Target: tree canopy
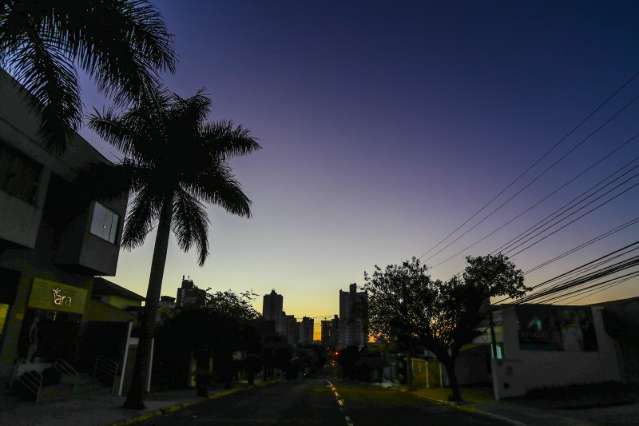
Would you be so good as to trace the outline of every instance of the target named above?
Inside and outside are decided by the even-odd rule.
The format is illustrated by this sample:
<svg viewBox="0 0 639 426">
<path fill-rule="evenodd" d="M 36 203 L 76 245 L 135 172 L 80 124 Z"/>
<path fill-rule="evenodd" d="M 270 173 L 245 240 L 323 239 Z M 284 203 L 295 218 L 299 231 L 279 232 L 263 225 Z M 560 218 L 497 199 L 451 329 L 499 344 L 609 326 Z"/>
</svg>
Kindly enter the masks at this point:
<svg viewBox="0 0 639 426">
<path fill-rule="evenodd" d="M 387 340 L 397 342 L 409 350 L 418 345 L 430 350 L 447 368 L 453 388 L 455 399 L 459 399 L 453 363 L 463 346 L 473 341 L 482 332 L 477 329 L 489 313 L 490 297 L 507 296 L 515 299 L 524 295 L 526 290 L 522 272 L 505 256 L 500 254 L 467 258 L 467 265 L 462 275 L 453 277 L 447 281 L 433 280 L 427 272 L 427 267 L 415 257 L 398 265 L 389 265 L 384 269 L 376 266 L 372 274 L 365 273 L 366 288 L 369 298 L 369 319 L 372 332 Z"/>
</svg>

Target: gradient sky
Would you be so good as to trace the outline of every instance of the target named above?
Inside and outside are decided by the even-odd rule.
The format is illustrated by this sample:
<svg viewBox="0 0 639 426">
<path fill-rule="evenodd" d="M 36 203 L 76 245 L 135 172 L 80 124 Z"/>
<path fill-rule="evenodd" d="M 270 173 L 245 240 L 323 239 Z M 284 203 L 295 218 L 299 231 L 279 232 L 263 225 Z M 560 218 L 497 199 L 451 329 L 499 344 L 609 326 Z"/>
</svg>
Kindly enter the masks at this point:
<svg viewBox="0 0 639 426">
<path fill-rule="evenodd" d="M 204 267 L 198 267 L 195 253 L 183 254 L 171 243 L 162 293 L 174 296 L 183 274 L 192 276 L 198 286 L 216 289 L 252 290 L 262 295 L 273 288 L 284 295 L 285 310 L 296 315 L 329 316 L 338 312 L 338 290 L 361 280 L 363 271 L 423 253 L 502 188 L 639 68 L 636 2 L 440 2 L 344 2 L 254 1 L 214 2 L 165 0 L 156 2 L 174 35 L 180 61 L 176 74 L 165 77 L 167 87 L 186 97 L 202 87 L 212 96 L 215 107 L 210 119 L 228 118 L 249 128 L 259 138 L 264 150 L 231 163 L 253 203 L 254 218 L 248 220 L 230 216 L 217 207 L 210 208 L 212 254 Z M 503 223 L 639 129 L 638 107 L 634 107 L 470 234 L 433 261 L 440 260 Z M 530 267 L 639 214 L 638 189 L 513 260 L 522 268 Z M 639 152 L 639 142 L 628 147 L 513 224 L 467 253 L 482 254 L 490 251 Z M 154 234 L 143 248 L 121 254 L 116 282 L 143 294 L 147 284 Z M 639 230 L 638 226 L 528 277 L 529 285 L 633 240 Z M 639 91 L 637 82 L 559 150 L 554 159 Z M 83 93 L 86 110 L 106 104 L 92 83 L 83 78 Z M 639 283 L 634 281 L 598 296 L 605 299 L 639 295 Z M 432 270 L 434 277 L 446 278 L 463 268 L 462 256 Z M 112 150 L 86 129 L 81 132 L 110 158 L 115 158 Z"/>
</svg>

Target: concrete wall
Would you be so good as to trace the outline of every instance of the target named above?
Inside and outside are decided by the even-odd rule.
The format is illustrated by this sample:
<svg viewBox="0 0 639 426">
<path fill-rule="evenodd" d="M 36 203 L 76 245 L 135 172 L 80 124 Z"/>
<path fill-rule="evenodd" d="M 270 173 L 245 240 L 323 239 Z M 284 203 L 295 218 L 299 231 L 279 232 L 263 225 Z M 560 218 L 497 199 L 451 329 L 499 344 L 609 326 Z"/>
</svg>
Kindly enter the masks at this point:
<svg viewBox="0 0 639 426">
<path fill-rule="evenodd" d="M 534 389 L 621 380 L 619 366 L 614 342 L 605 332 L 601 313 L 602 307 L 591 307 L 597 339 L 598 351 L 583 351 L 569 347 L 565 350 L 521 350 L 519 343 L 519 329 L 518 318 L 514 307 L 509 307 L 502 310 L 504 349 L 505 357 L 502 361 L 492 360 L 493 382 L 496 399 L 523 395 L 528 391 Z"/>
<path fill-rule="evenodd" d="M 4 72 L 0 71 L 0 142 L 21 152 L 42 166 L 35 203 L 30 204 L 0 191 L 0 240 L 33 249 L 36 245 L 43 220 L 44 208 L 53 174 L 65 181 L 71 181 L 80 169 L 88 166 L 93 163 L 109 162 L 87 142 L 75 133 L 68 142 L 66 151 L 61 156 L 46 149 L 46 144 L 39 132 L 41 117 L 29 102 L 29 97 L 23 93 L 12 79 Z M 74 265 L 92 270 L 95 274 L 106 275 L 115 275 L 119 251 L 119 240 L 114 244 L 105 241 L 89 233 L 93 204 L 69 223 L 64 230 L 57 229 L 59 242 L 56 253 L 49 253 L 49 257 L 56 258 L 56 263 L 64 265 Z M 100 201 L 120 216 L 120 234 L 126 210 L 127 193 L 116 199 Z M 53 201 L 63 205 L 75 195 L 66 191 L 61 199 Z"/>
</svg>

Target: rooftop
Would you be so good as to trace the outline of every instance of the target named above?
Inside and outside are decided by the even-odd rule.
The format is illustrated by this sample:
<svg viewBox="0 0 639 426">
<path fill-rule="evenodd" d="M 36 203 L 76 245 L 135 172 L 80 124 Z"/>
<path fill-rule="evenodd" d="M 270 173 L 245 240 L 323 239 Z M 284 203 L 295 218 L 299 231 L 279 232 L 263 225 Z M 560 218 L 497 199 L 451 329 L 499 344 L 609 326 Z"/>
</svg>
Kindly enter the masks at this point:
<svg viewBox="0 0 639 426">
<path fill-rule="evenodd" d="M 107 280 L 99 277 L 95 277 L 93 287 L 93 295 L 107 296 L 111 295 L 118 296 L 129 299 L 139 301 L 143 301 L 146 299 L 144 297 L 125 288 Z"/>
</svg>

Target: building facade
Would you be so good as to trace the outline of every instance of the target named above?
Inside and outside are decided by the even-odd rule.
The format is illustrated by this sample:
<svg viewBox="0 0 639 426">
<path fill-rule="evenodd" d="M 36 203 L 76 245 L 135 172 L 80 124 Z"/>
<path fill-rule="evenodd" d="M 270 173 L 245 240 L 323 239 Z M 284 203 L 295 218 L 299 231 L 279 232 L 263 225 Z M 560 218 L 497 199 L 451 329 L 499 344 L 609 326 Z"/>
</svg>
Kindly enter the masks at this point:
<svg viewBox="0 0 639 426">
<path fill-rule="evenodd" d="M 494 307 L 492 327 L 488 321 L 480 329 L 481 335 L 470 344 L 463 347 L 456 361 L 455 367 L 459 384 L 469 386 L 492 385 L 495 399 L 523 396 L 530 391 L 547 388 L 610 382 L 629 381 L 629 377 L 623 377 L 624 364 L 619 342 L 610 331 L 610 322 L 606 311 L 619 304 L 598 304 L 587 306 L 568 306 L 537 304 L 499 305 Z M 448 385 L 445 369 L 431 356 L 417 369 L 417 363 L 413 363 L 414 373 L 422 379 L 413 381 L 432 387 Z M 626 323 L 624 329 L 630 329 Z"/>
<path fill-rule="evenodd" d="M 523 395 L 531 389 L 613 381 L 619 381 L 620 373 L 614 341 L 605 330 L 601 306 L 560 306 L 540 305 L 523 305 L 506 307 L 495 313 L 496 326 L 501 329 L 496 338 L 498 347 L 503 347 L 503 352 L 493 361 L 492 378 L 496 399 Z"/>
<path fill-rule="evenodd" d="M 41 117 L 19 86 L 8 74 L 0 71 L 0 196 L 0 376 L 10 375 L 17 364 L 32 364 L 36 371 L 56 357 L 70 361 L 77 357 L 77 339 L 86 326 L 94 276 L 115 276 L 123 219 L 126 211 L 127 193 L 112 200 L 88 200 L 78 192 L 75 181 L 78 171 L 93 164 L 110 162 L 81 137 L 72 131 L 64 154 L 54 154 L 46 148 L 46 142 L 40 133 Z"/>
<path fill-rule="evenodd" d="M 354 283 L 349 286 L 349 291 L 339 291 L 339 301 L 340 309 L 337 348 L 341 349 L 352 346 L 361 348 L 367 345 L 368 337 L 368 323 L 367 319 L 368 299 L 366 292 L 357 292 L 357 285 Z"/>
</svg>

